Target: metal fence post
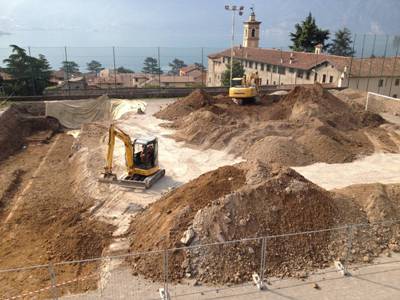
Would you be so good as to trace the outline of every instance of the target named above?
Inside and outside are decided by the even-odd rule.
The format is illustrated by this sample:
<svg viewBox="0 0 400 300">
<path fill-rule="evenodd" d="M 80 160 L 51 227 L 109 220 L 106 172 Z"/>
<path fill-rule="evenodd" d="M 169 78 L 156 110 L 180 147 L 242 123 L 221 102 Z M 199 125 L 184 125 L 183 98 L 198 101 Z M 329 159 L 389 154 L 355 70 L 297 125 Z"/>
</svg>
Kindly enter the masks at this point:
<svg viewBox="0 0 400 300">
<path fill-rule="evenodd" d="M 117 86 L 117 77 L 116 79 L 117 73 L 116 66 L 115 51 L 115 47 L 113 46 L 112 48 L 113 58 L 114 78 L 114 90 L 115 94 L 117 94 L 117 90 L 116 92 Z"/>
<path fill-rule="evenodd" d="M 166 249 L 163 254 L 163 267 L 164 283 L 164 287 L 159 289 L 161 300 L 170 300 L 170 298 L 168 288 L 168 282 L 169 278 L 168 273 L 169 275 L 168 264 L 168 250 Z"/>
<path fill-rule="evenodd" d="M 387 50 L 389 39 L 389 35 L 386 35 L 386 39 L 384 52 L 382 65 L 381 69 L 381 73 L 380 76 L 383 77 L 384 67 L 387 54 Z M 378 95 L 380 92 L 381 86 L 378 85 Z M 388 79 L 386 79 L 386 81 L 385 86 L 386 86 Z"/>
<path fill-rule="evenodd" d="M 346 256 L 344 262 L 344 275 L 346 275 L 350 274 L 348 270 L 349 260 L 351 253 L 352 249 L 353 231 L 353 225 L 349 225 L 347 228 L 346 233 L 347 231 L 347 249 Z"/>
<path fill-rule="evenodd" d="M 159 85 L 159 89 L 161 89 L 161 64 L 160 51 L 160 47 L 157 47 L 158 64 L 158 77 Z"/>
<path fill-rule="evenodd" d="M 35 78 L 33 69 L 31 64 L 30 66 L 31 70 L 32 89 L 32 93 L 35 97 L 36 95 L 36 89 Z M 28 54 L 31 58 L 31 48 L 32 47 L 28 46 Z"/>
<path fill-rule="evenodd" d="M 201 51 L 201 71 L 202 87 L 206 86 L 205 85 L 204 78 L 204 49 L 202 46 Z"/>
<path fill-rule="evenodd" d="M 260 260 L 260 268 L 259 273 L 258 275 L 255 271 L 252 276 L 252 277 L 255 284 L 259 290 L 264 290 L 266 287 L 264 283 L 264 277 L 266 261 L 266 245 L 267 239 L 268 238 L 264 237 L 260 240 L 262 241 L 261 247 Z"/>
<path fill-rule="evenodd" d="M 356 89 L 360 88 L 359 87 L 361 73 L 362 63 L 364 56 L 364 49 L 366 37 L 366 34 L 364 34 L 363 37 L 362 45 L 361 56 L 360 60 L 359 71 L 357 81 Z"/>
<path fill-rule="evenodd" d="M 70 74 L 69 74 L 68 57 L 67 52 L 67 48 L 65 45 L 64 50 L 65 58 L 65 62 L 66 62 L 64 67 L 65 67 L 64 71 L 65 75 L 64 73 L 64 78 L 67 82 L 68 96 L 70 96 L 70 85 L 69 78 Z"/>
<path fill-rule="evenodd" d="M 260 281 L 262 282 L 264 281 L 264 277 L 266 265 L 266 249 L 267 239 L 265 236 L 263 239 L 262 237 L 261 254 L 261 258 L 260 275 Z"/>
<path fill-rule="evenodd" d="M 52 298 L 53 300 L 57 300 L 58 298 L 57 288 L 56 283 L 56 277 L 53 265 L 50 263 L 48 266 L 48 271 L 50 276 L 51 284 L 51 288 Z"/>
<path fill-rule="evenodd" d="M 396 52 L 393 64 L 392 72 L 391 76 L 391 80 L 388 96 L 391 96 L 392 87 L 394 74 L 395 74 L 396 68 L 397 59 L 399 54 L 400 44 L 398 45 L 397 46 Z"/>
<path fill-rule="evenodd" d="M 376 37 L 376 33 L 374 36 L 373 42 L 372 51 L 370 59 L 368 75 L 366 88 L 366 92 L 368 92 L 370 79 L 371 75 L 373 61 L 375 60 L 375 53 Z"/>
</svg>

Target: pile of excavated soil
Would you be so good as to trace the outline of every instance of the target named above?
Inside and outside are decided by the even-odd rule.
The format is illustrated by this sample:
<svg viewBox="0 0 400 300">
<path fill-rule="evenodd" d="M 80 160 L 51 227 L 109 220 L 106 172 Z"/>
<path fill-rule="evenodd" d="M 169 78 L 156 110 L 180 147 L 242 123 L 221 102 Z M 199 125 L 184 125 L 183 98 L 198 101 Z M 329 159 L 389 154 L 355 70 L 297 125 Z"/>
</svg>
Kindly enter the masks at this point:
<svg viewBox="0 0 400 300">
<path fill-rule="evenodd" d="M 41 131 L 47 131 L 56 132 L 59 128 L 59 124 L 57 120 L 38 115 L 36 115 L 37 111 L 32 111 L 28 105 L 11 105 L 7 110 L 0 115 L 0 161 L 6 158 L 22 148 L 26 141 L 26 138 L 36 132 Z"/>
<path fill-rule="evenodd" d="M 341 189 L 334 190 L 339 194 L 350 198 L 359 205 L 361 209 L 365 212 L 369 220 L 373 222 L 377 222 L 383 220 L 395 220 L 399 219 L 400 213 L 400 185 L 396 184 L 390 184 L 386 185 L 378 183 L 373 184 L 364 184 L 354 185 Z"/>
<path fill-rule="evenodd" d="M 364 223 L 386 220 L 397 217 L 399 206 L 399 186 L 358 186 L 332 192 L 326 191 L 307 180 L 292 169 L 275 165 L 268 165 L 254 160 L 227 167 L 223 167 L 203 175 L 166 195 L 133 218 L 130 229 L 131 247 L 132 254 L 159 250 L 159 253 L 138 254 L 129 259 L 134 275 L 141 274 L 154 280 L 163 280 L 163 250 L 168 249 L 168 274 L 170 280 L 179 281 L 185 278 L 191 278 L 203 283 L 214 284 L 249 282 L 254 271 L 259 273 L 262 245 L 260 240 L 249 239 L 253 238 L 332 228 L 345 224 Z M 343 260 L 347 258 L 351 262 L 369 262 L 382 253 L 400 252 L 400 225 L 387 226 L 372 225 L 353 229 L 351 253 L 347 254 L 348 230 L 322 231 L 317 233 L 270 238 L 266 240 L 266 271 L 269 276 L 303 276 L 310 271 L 330 266 L 334 260 Z M 249 240 L 240 242 L 231 241 L 247 239 Z"/>
<path fill-rule="evenodd" d="M 398 135 L 384 127 L 384 120 L 378 115 L 364 111 L 360 105 L 350 105 L 340 100 L 317 84 L 310 87 L 299 86 L 295 88 L 287 95 L 276 101 L 270 101 L 264 97 L 259 105 L 238 106 L 228 99 L 219 97 L 207 105 L 199 106 L 195 109 L 181 113 L 175 109 L 172 117 L 168 116 L 172 112 L 168 107 L 155 115 L 174 122 L 162 125 L 176 130 L 173 136 L 176 140 L 199 146 L 203 148 L 226 149 L 231 153 L 251 159 L 258 159 L 264 162 L 274 162 L 286 165 L 295 166 L 304 165 L 315 162 L 339 163 L 351 161 L 363 155 L 370 155 L 377 149 L 390 152 L 397 152 L 398 148 L 386 145 L 393 144 L 393 135 Z M 197 94 L 192 94 L 187 98 L 194 99 Z M 173 104 L 178 107 L 182 104 L 178 101 Z M 279 145 L 269 145 L 270 141 Z M 290 147 L 295 147 L 291 152 Z"/>
<path fill-rule="evenodd" d="M 278 162 L 284 165 L 307 165 L 312 163 L 315 159 L 311 153 L 301 144 L 296 141 L 291 137 L 287 137 L 277 136 L 270 135 L 254 143 L 249 149 L 246 154 L 246 158 L 255 159 L 262 157 L 264 158 L 264 162 L 273 163 Z"/>
<path fill-rule="evenodd" d="M 203 107 L 211 105 L 214 102 L 212 97 L 205 92 L 205 90 L 197 89 L 188 96 L 184 98 L 178 100 L 155 114 L 156 117 L 167 120 L 174 120 L 190 114 L 190 113 Z"/>
<path fill-rule="evenodd" d="M 221 168 L 205 174 L 161 198 L 142 213 L 134 218 L 131 225 L 132 251 L 136 252 L 174 248 L 184 246 L 226 241 L 254 237 L 327 228 L 332 227 L 336 221 L 337 210 L 330 193 L 316 186 L 291 169 L 268 166 L 258 162 L 252 162 Z M 196 248 L 191 250 L 169 251 L 170 279 L 180 279 L 186 276 L 194 277 L 204 282 L 216 283 L 241 282 L 250 278 L 260 261 L 260 242 L 243 245 L 232 245 Z M 298 236 L 290 238 L 290 244 L 279 241 L 268 241 L 269 274 L 282 274 L 290 266 L 293 271 L 308 266 L 319 267 L 327 262 L 330 233 L 322 233 L 311 238 L 306 236 Z M 135 257 L 131 262 L 135 271 L 153 279 L 162 279 L 162 255 L 144 255 Z M 180 239 L 190 231 L 195 235 L 187 242 Z"/>
</svg>

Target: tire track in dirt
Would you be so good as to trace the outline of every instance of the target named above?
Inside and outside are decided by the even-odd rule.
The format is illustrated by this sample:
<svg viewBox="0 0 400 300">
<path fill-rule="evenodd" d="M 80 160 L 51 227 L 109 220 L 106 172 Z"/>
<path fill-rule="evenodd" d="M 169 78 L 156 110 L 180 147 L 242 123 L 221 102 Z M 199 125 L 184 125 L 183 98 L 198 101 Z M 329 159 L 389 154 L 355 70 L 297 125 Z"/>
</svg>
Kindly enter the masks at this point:
<svg viewBox="0 0 400 300">
<path fill-rule="evenodd" d="M 6 218 L 5 223 L 9 222 L 10 220 L 13 216 L 16 210 L 19 206 L 21 202 L 27 194 L 27 193 L 32 186 L 34 180 L 42 169 L 44 164 L 47 163 L 47 158 L 52 152 L 60 137 L 60 135 L 57 135 L 51 146 L 47 151 L 45 155 L 41 161 L 38 167 L 33 174 L 31 178 L 23 189 L 21 193 L 17 198 L 10 212 Z"/>
</svg>

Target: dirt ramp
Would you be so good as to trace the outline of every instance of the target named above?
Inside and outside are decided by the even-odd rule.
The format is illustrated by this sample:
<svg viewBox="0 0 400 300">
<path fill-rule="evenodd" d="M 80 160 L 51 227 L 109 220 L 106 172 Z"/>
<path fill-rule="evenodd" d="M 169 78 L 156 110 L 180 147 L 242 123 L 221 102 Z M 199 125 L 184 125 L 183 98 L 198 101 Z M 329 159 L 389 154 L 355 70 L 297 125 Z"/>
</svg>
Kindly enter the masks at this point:
<svg viewBox="0 0 400 300">
<path fill-rule="evenodd" d="M 57 120 L 50 118 L 45 118 L 44 116 L 38 115 L 36 110 L 32 109 L 33 105 L 29 106 L 25 105 L 16 105 L 14 104 L 8 108 L 5 112 L 0 115 L 0 161 L 15 153 L 17 151 L 22 148 L 25 142 L 25 139 L 36 132 L 41 131 L 45 131 L 56 132 L 60 126 Z"/>
<path fill-rule="evenodd" d="M 156 117 L 161 119 L 170 120 L 170 121 L 178 119 L 191 113 L 192 112 L 197 110 L 203 107 L 211 105 L 214 101 L 212 97 L 203 90 L 201 89 L 197 89 L 186 97 L 181 99 L 179 99 L 162 110 L 155 114 Z"/>
<path fill-rule="evenodd" d="M 291 169 L 270 166 L 257 162 L 252 162 L 221 168 L 202 176 L 162 198 L 133 220 L 131 231 L 133 242 L 131 246 L 132 251 L 144 251 L 217 242 L 292 232 L 329 228 L 335 223 L 336 209 L 330 194 L 308 181 Z M 260 243 L 246 245 L 210 247 L 170 252 L 170 279 L 180 279 L 189 275 L 205 282 L 222 283 L 235 281 L 235 273 L 240 272 L 240 282 L 250 279 L 252 273 L 259 262 Z M 291 271 L 311 265 L 315 267 L 323 265 L 327 259 L 327 247 L 331 234 L 325 233 L 312 238 L 301 236 L 289 239 L 291 243 L 272 242 L 269 246 L 270 274 L 281 274 L 287 269 Z M 156 256 L 141 256 L 131 261 L 135 271 L 153 279 L 162 279 L 162 270 L 158 267 L 161 262 Z M 189 231 L 192 236 L 185 241 Z M 215 177 L 218 185 L 213 184 Z M 180 195 L 190 196 L 187 198 Z"/>
</svg>

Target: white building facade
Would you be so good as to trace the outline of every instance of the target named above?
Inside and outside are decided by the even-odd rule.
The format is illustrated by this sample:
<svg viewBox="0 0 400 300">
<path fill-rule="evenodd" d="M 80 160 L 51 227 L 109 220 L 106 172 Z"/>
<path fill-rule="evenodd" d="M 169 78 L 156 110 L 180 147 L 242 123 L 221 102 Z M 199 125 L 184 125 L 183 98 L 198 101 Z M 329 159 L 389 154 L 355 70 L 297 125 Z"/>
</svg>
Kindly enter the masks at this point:
<svg viewBox="0 0 400 300">
<path fill-rule="evenodd" d="M 256 71 L 261 79 L 261 85 L 278 85 L 311 84 L 315 83 L 328 84 L 334 87 L 347 87 L 384 94 L 393 97 L 400 97 L 400 60 L 395 57 L 379 58 L 367 58 L 363 59 L 338 56 L 321 53 L 321 46 L 317 44 L 315 53 L 310 53 L 291 51 L 284 51 L 277 49 L 259 48 L 259 42 L 260 22 L 256 21 L 255 14 L 251 14 L 249 21 L 244 22 L 244 33 L 243 46 L 235 47 L 233 51 L 234 60 L 239 61 L 244 68 L 247 75 Z M 231 50 L 228 49 L 208 56 L 207 86 L 222 86 L 222 74 L 229 69 Z"/>
</svg>

